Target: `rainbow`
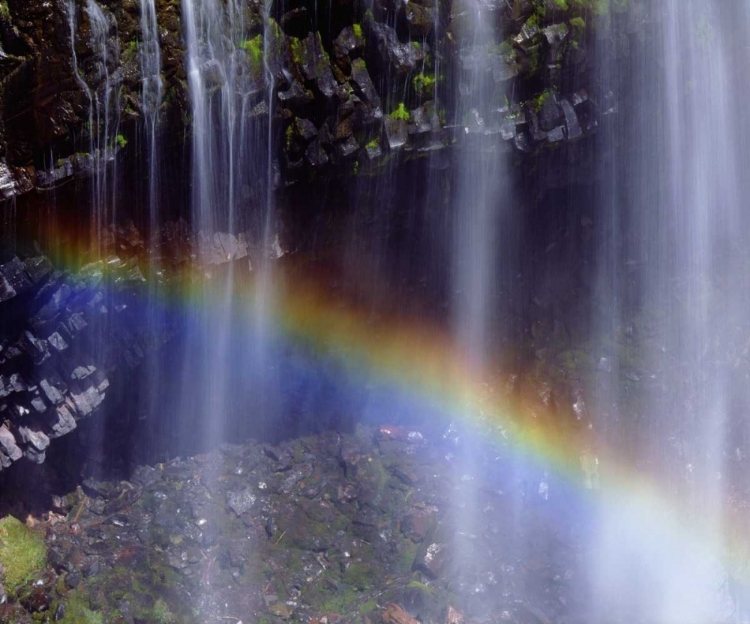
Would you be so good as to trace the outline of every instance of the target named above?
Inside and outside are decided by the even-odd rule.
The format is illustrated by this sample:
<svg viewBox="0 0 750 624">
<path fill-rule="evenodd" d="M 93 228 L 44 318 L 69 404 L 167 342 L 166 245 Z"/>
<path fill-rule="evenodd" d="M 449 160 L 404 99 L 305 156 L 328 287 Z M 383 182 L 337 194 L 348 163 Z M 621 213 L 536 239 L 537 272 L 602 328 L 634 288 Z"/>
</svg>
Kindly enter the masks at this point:
<svg viewBox="0 0 750 624">
<path fill-rule="evenodd" d="M 601 481 L 601 488 L 590 493 L 589 499 L 674 548 L 688 550 L 700 559 L 719 562 L 730 576 L 744 585 L 750 585 L 750 542 L 745 515 L 739 506 L 721 511 L 720 521 L 693 508 L 669 484 L 637 467 L 635 462 L 599 438 L 591 424 L 554 411 L 533 394 L 506 390 L 508 375 L 499 364 L 490 364 L 480 369 L 474 368 L 448 331 L 435 322 L 407 314 L 378 311 L 331 287 L 325 273 L 296 261 L 296 266 L 281 265 L 275 270 L 272 303 L 275 328 L 288 340 L 342 358 L 351 369 L 389 384 L 461 418 L 482 437 L 510 445 L 516 453 L 532 459 L 583 493 L 594 485 L 592 479 Z M 182 277 L 179 288 L 170 290 L 164 305 L 207 306 L 205 269 Z M 250 304 L 258 298 L 259 285 L 252 277 L 236 276 L 235 300 Z M 80 266 L 68 252 L 63 256 L 67 266 Z"/>
<path fill-rule="evenodd" d="M 581 491 L 596 487 L 597 478 L 602 484 L 588 497 L 610 509 L 679 548 L 685 548 L 707 560 L 720 561 L 733 578 L 749 584 L 750 545 L 740 509 L 722 510 L 721 531 L 716 530 L 716 519 L 692 508 L 672 486 L 636 466 L 634 461 L 600 439 L 589 422 L 548 407 L 535 393 L 509 390 L 508 375 L 498 363 L 476 370 L 445 328 L 424 318 L 375 309 L 333 289 L 327 281 L 313 277 L 326 271 L 288 268 L 279 270 L 274 277 L 274 319 L 285 338 L 342 358 L 354 370 L 404 391 L 459 418 L 484 438 L 511 445 L 514 452 L 534 461 Z M 242 295 L 254 299 L 255 287 L 252 280 L 241 283 Z"/>
</svg>

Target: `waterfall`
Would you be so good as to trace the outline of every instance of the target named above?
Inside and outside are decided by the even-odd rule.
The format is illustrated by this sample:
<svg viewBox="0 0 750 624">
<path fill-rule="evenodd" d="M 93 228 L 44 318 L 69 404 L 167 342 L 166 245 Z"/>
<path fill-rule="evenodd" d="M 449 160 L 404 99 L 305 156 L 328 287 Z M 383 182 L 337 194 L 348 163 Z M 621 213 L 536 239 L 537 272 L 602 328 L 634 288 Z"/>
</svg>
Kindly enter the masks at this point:
<svg viewBox="0 0 750 624">
<path fill-rule="evenodd" d="M 749 154 L 741 137 L 747 126 L 738 107 L 748 53 L 742 42 L 747 24 L 747 2 L 705 3 L 692 0 L 668 0 L 660 9 L 660 34 L 645 43 L 629 88 L 638 96 L 629 120 L 603 138 L 616 158 L 608 175 L 603 175 L 602 218 L 609 219 L 607 242 L 599 258 L 601 277 L 597 291 L 610 321 L 599 324 L 599 343 L 611 351 L 614 343 L 638 358 L 621 359 L 611 368 L 613 377 L 601 376 L 597 389 L 601 424 L 613 446 L 625 450 L 633 462 L 648 468 L 649 478 L 669 485 L 669 494 L 683 502 L 681 522 L 688 521 L 706 545 L 725 541 L 731 528 L 724 523 L 734 492 L 746 485 L 742 440 L 746 434 L 746 412 L 750 403 L 747 382 L 739 367 L 745 342 L 739 343 L 747 308 L 747 224 L 743 203 L 747 190 L 741 169 Z M 645 519 L 612 505 L 602 514 L 594 582 L 601 613 L 617 610 L 658 621 L 687 622 L 718 621 L 727 616 L 732 573 L 713 552 L 697 548 L 691 551 Z M 615 60 L 601 72 L 616 73 Z M 661 68 L 653 64 L 654 57 L 664 60 Z"/>
<path fill-rule="evenodd" d="M 93 101 L 90 131 L 91 135 L 90 150 L 94 172 L 92 190 L 93 224 L 95 230 L 96 249 L 100 249 L 103 229 L 115 221 L 116 181 L 115 156 L 119 124 L 119 84 L 110 73 L 110 65 L 119 58 L 119 47 L 116 36 L 110 39 L 111 24 L 109 18 L 94 0 L 86 0 L 85 10 L 88 16 L 90 28 L 90 44 L 95 56 L 100 83 L 92 90 Z M 110 40 L 114 48 L 110 51 Z M 109 165 L 110 161 L 112 165 L 111 171 Z"/>
<path fill-rule="evenodd" d="M 69 0 L 67 7 L 73 70 L 76 81 L 88 99 L 88 157 L 91 168 L 92 180 L 91 187 L 92 245 L 96 253 L 100 254 L 102 229 L 115 221 L 116 185 L 115 153 L 118 145 L 120 78 L 110 75 L 110 66 L 119 59 L 119 48 L 116 37 L 110 38 L 112 27 L 110 19 L 94 0 L 86 0 L 84 9 L 88 17 L 90 32 L 89 44 L 93 53 L 91 74 L 94 78 L 92 86 L 87 82 L 76 52 L 77 9 L 74 0 Z"/>
<path fill-rule="evenodd" d="M 163 95 L 163 81 L 161 75 L 161 54 L 155 0 L 141 0 L 141 40 L 139 52 L 142 85 L 141 98 L 146 166 L 148 226 L 150 242 L 147 313 L 147 324 L 154 347 L 143 367 L 143 385 L 146 397 L 145 414 L 157 414 L 163 396 L 164 365 L 157 348 L 163 340 L 165 315 L 161 302 L 160 281 L 162 268 L 158 252 L 161 221 L 160 208 L 161 204 L 160 191 L 161 172 L 160 163 L 161 154 L 158 139 L 158 127 Z"/>
<path fill-rule="evenodd" d="M 93 95 L 88 85 L 83 78 L 79 66 L 76 48 L 75 36 L 77 27 L 75 0 L 69 0 L 67 5 L 68 21 L 73 72 L 75 78 L 82 91 L 85 93 L 89 103 L 88 112 L 88 126 L 91 130 L 93 122 Z M 90 141 L 93 141 L 93 133 L 90 132 Z"/>
<path fill-rule="evenodd" d="M 212 304 L 192 317 L 183 369 L 183 412 L 194 414 L 187 422 L 201 422 L 203 440 L 212 445 L 222 439 L 229 412 L 258 410 L 264 391 L 264 372 L 268 364 L 265 350 L 259 346 L 267 343 L 270 334 L 267 267 L 273 224 L 271 145 L 272 89 L 264 88 L 274 80 L 268 61 L 277 38 L 272 20 L 267 18 L 264 32 L 253 37 L 243 20 L 243 6 L 231 0 L 226 3 L 215 0 L 182 0 L 187 59 L 188 81 L 192 112 L 192 156 L 191 195 L 193 229 L 207 261 L 212 249 L 224 254 L 202 296 Z M 250 305 L 237 299 L 236 281 L 250 278 L 247 269 L 253 271 L 257 294 Z M 254 387 L 253 396 L 237 397 L 235 386 Z M 195 388 L 196 377 L 205 385 Z M 251 243 L 249 257 L 246 241 Z"/>
<path fill-rule="evenodd" d="M 158 229 L 159 223 L 158 207 L 159 177 L 157 143 L 157 125 L 163 94 L 163 84 L 161 76 L 161 54 L 155 5 L 155 0 L 141 0 L 141 36 L 140 59 L 142 82 L 142 93 L 141 100 L 145 126 L 148 166 L 148 201 L 150 220 L 150 226 L 152 234 Z"/>
<path fill-rule="evenodd" d="M 457 178 L 454 202 L 453 267 L 453 329 L 464 366 L 477 374 L 485 371 L 498 336 L 492 322 L 496 304 L 497 283 L 500 278 L 498 244 L 504 210 L 507 200 L 507 175 L 503 147 L 493 115 L 497 102 L 502 102 L 506 95 L 503 82 L 497 81 L 491 67 L 496 60 L 491 53 L 501 37 L 492 12 L 478 2 L 464 27 L 465 35 L 459 54 L 460 71 L 456 125 L 464 136 L 460 138 L 461 149 L 457 150 Z M 470 595 L 481 585 L 480 566 L 481 553 L 474 553 L 472 542 L 486 524 L 479 501 L 480 487 L 476 454 L 477 446 L 468 430 L 463 439 L 464 448 L 457 466 L 462 475 L 462 486 L 456 497 L 458 512 L 457 522 L 462 528 L 462 536 L 458 543 L 461 560 L 459 585 Z"/>
</svg>

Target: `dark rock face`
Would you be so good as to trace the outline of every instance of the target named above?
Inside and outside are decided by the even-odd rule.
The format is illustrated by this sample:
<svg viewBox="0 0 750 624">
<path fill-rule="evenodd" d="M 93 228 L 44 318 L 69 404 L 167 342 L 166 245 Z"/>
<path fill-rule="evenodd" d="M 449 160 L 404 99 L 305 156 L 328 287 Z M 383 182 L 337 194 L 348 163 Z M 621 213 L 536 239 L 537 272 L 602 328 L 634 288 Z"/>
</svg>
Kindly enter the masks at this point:
<svg viewBox="0 0 750 624">
<path fill-rule="evenodd" d="M 272 159 L 277 194 L 289 197 L 295 188 L 312 188 L 313 181 L 387 173 L 414 161 L 445 169 L 479 143 L 509 152 L 535 193 L 570 183 L 573 168 L 581 185 L 592 178 L 590 138 L 616 108 L 617 94 L 601 94 L 586 54 L 611 28 L 627 39 L 629 25 L 615 13 L 604 19 L 582 4 L 563 11 L 533 1 L 476 5 L 470 2 L 436 3 L 426 0 L 417 2 L 377 2 L 369 12 L 358 6 L 333 5 L 314 18 L 309 8 L 294 6 L 263 19 L 256 4 L 244 3 L 248 39 L 236 48 L 254 82 L 247 96 L 247 115 L 269 118 L 274 144 Z M 75 188 L 66 219 L 81 219 L 84 231 L 89 227 L 87 180 L 104 168 L 128 171 L 143 186 L 142 158 L 136 141 L 142 120 L 138 3 L 131 0 L 103 1 L 98 44 L 88 12 L 68 1 L 7 0 L 7 10 L 0 10 L 0 207 L 6 224 L 17 212 L 27 218 L 29 205 L 47 210 L 58 195 Z M 5 255 L 0 271 L 0 411 L 7 415 L 0 431 L 0 466 L 6 467 L 24 455 L 33 462 L 43 462 L 51 443 L 101 407 L 116 370 L 135 368 L 147 352 L 167 338 L 145 335 L 130 297 L 133 289 L 144 288 L 140 267 L 146 244 L 121 235 L 126 253 L 113 234 L 108 244 L 113 257 L 75 273 L 58 269 L 40 254 Z M 189 141 L 191 126 L 179 1 L 157 0 L 165 95 L 159 122 L 160 137 L 172 159 L 179 162 L 164 186 L 176 188 L 173 212 L 185 214 L 188 201 Z M 188 226 L 164 227 L 162 255 L 171 259 L 195 256 L 201 265 L 217 265 L 251 256 L 249 237 L 211 234 L 186 243 Z M 91 154 L 91 103 L 108 89 L 117 122 L 117 140 Z M 457 105 L 472 75 L 484 71 L 494 87 L 493 100 L 474 118 L 458 119 Z M 466 15 L 475 10 L 499 25 L 497 45 L 489 51 L 475 49 Z M 144 212 L 127 186 L 122 201 L 130 210 Z M 117 329 L 106 345 L 96 344 L 104 326 Z M 407 484 L 412 475 L 403 471 L 398 478 Z"/>
<path fill-rule="evenodd" d="M 529 159 L 551 145 L 580 140 L 596 131 L 600 109 L 598 90 L 588 59 L 597 36 L 608 37 L 611 29 L 627 39 L 626 19 L 618 20 L 618 14 L 602 16 L 581 2 L 565 10 L 530 1 L 476 5 L 467 0 L 441 3 L 425 2 L 375 3 L 374 12 L 336 5 L 317 10 L 314 20 L 307 7 L 295 7 L 265 24 L 257 6 L 249 2 L 245 9 L 248 38 L 237 50 L 257 84 L 251 96 L 251 115 L 268 115 L 268 87 L 272 92 L 276 160 L 282 164 L 282 184 L 301 182 L 324 171 L 337 175 L 380 170 L 394 153 L 413 158 L 463 140 L 465 120 L 455 120 L 456 105 L 468 76 L 487 71 L 496 86 L 497 101 L 486 103 L 494 112 L 487 130 Z M 97 40 L 87 10 L 65 1 L 7 0 L 7 10 L 0 11 L 0 82 L 3 88 L 0 133 L 0 200 L 24 194 L 35 188 L 51 189 L 66 180 L 88 177 L 96 160 L 89 152 L 91 106 L 109 88 L 117 133 L 133 138 L 141 120 L 140 19 L 138 3 L 128 0 L 113 0 L 100 5 L 106 28 Z M 179 1 L 158 0 L 156 5 L 163 67 L 164 97 L 159 128 L 178 145 L 191 132 Z M 482 18 L 499 24 L 497 46 L 490 51 L 473 48 L 469 16 L 479 10 Z M 113 144 L 111 158 L 134 160 L 138 155 Z M 268 50 L 267 68 L 274 77 L 271 85 L 264 76 L 263 50 Z M 265 46 L 263 36 L 276 39 Z"/>
<path fill-rule="evenodd" d="M 106 260 L 88 264 L 77 272 L 55 269 L 47 257 L 41 255 L 22 260 L 16 257 L 0 266 L 0 315 L 3 319 L 0 341 L 0 413 L 4 422 L 0 427 L 0 468 L 6 468 L 23 456 L 35 463 L 43 463 L 51 441 L 74 431 L 79 421 L 94 414 L 106 399 L 111 377 L 119 369 L 133 371 L 146 354 L 164 344 L 170 334 L 164 326 L 150 327 L 143 321 L 141 300 L 145 279 L 138 268 L 138 257 L 132 254 L 126 262 L 113 255 Z M 123 243 L 121 252 L 129 253 Z"/>
</svg>

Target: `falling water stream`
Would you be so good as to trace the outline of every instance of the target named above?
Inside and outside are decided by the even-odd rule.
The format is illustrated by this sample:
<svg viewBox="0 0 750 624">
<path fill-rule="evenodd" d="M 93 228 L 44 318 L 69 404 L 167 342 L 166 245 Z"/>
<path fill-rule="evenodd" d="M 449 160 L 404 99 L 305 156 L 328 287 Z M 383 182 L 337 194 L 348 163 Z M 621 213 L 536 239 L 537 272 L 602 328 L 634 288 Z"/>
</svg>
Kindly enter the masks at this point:
<svg viewBox="0 0 750 624">
<path fill-rule="evenodd" d="M 639 157 L 632 161 L 609 160 L 597 195 L 606 238 L 599 260 L 596 298 L 604 303 L 592 328 L 602 346 L 604 367 L 614 375 L 627 374 L 638 401 L 615 409 L 622 390 L 612 375 L 600 378 L 592 391 L 603 420 L 597 424 L 615 447 L 636 435 L 634 460 L 648 473 L 656 467 L 670 474 L 709 543 L 722 534 L 729 397 L 744 394 L 718 353 L 732 338 L 735 320 L 745 308 L 744 290 L 728 288 L 721 280 L 742 268 L 727 260 L 741 245 L 739 163 L 743 159 L 734 129 L 738 112 L 729 94 L 730 42 L 716 38 L 733 12 L 692 1 L 689 11 L 673 0 L 663 7 L 661 40 L 647 44 L 653 55 L 664 59 L 663 73 L 652 81 L 634 78 L 643 107 L 660 110 L 654 134 L 646 123 L 635 135 L 628 124 L 605 126 L 599 143 L 614 152 L 624 140 Z M 197 411 L 208 447 L 224 439 L 239 366 L 260 395 L 267 391 L 273 278 L 268 261 L 273 245 L 272 127 L 249 120 L 248 111 L 259 103 L 257 81 L 272 84 L 271 60 L 274 25 L 266 12 L 262 72 L 245 62 L 249 41 L 238 5 L 210 0 L 183 0 L 189 84 L 192 109 L 192 204 L 195 235 L 208 247 L 217 243 L 232 257 L 239 232 L 254 229 L 260 251 L 250 264 L 260 277 L 254 311 L 238 311 L 235 295 L 236 265 L 213 279 L 211 314 L 192 317 L 185 358 L 182 412 Z M 475 372 L 485 369 L 502 337 L 496 323 L 514 244 L 508 206 L 513 203 L 507 163 L 497 130 L 497 102 L 508 96 L 493 66 L 499 33 L 480 7 L 468 20 L 459 52 L 461 68 L 455 126 L 462 129 L 453 210 L 453 330 L 463 363 Z M 690 553 L 637 505 L 610 500 L 604 491 L 592 535 L 592 585 L 597 590 L 590 606 L 599 617 L 651 618 L 660 622 L 701 622 L 726 615 L 728 601 L 723 563 L 699 547 Z M 466 546 L 482 528 L 483 519 L 473 481 L 477 466 L 471 443 L 458 461 L 466 481 L 455 497 L 464 553 L 458 585 L 472 592 L 471 546 Z M 606 349 L 634 309 L 655 319 L 650 331 L 657 337 L 640 345 L 648 363 L 640 373 L 607 364 Z M 614 67 L 600 67 L 603 102 L 618 85 Z M 144 77 L 144 109 L 160 90 L 159 83 Z M 622 412 L 637 404 L 646 424 L 633 425 Z M 238 313 L 256 319 L 241 337 L 236 335 Z M 541 500 L 549 496 L 546 474 L 534 474 Z M 267 114 L 273 113 L 273 91 L 268 88 Z M 190 388 L 195 378 L 202 380 L 198 397 Z M 634 342 L 646 338 L 644 329 L 635 330 Z M 144 28 L 153 27 L 144 14 Z M 248 195 L 248 186 L 262 190 Z"/>
<path fill-rule="evenodd" d="M 493 78 L 489 53 L 498 35 L 492 21 L 478 3 L 471 17 L 462 51 L 462 68 L 457 125 L 464 133 L 464 147 L 458 154 L 459 174 L 454 202 L 455 236 L 453 243 L 453 286 L 455 294 L 453 328 L 464 365 L 475 371 L 483 371 L 491 359 L 493 338 L 492 316 L 500 273 L 497 269 L 497 234 L 503 211 L 509 199 L 503 188 L 506 167 L 501 145 L 492 131 L 491 104 L 503 96 Z M 473 561 L 471 542 L 482 529 L 483 520 L 477 495 L 477 468 L 474 442 L 467 436 L 463 443 L 464 447 L 459 463 L 464 483 L 456 495 L 460 511 L 457 519 L 463 539 L 459 541 L 461 554 L 467 561 L 463 568 L 470 571 Z M 464 574 L 460 581 L 471 592 L 476 579 Z"/>
<path fill-rule="evenodd" d="M 207 261 L 213 252 L 220 255 L 216 273 L 206 286 L 205 299 L 214 302 L 210 310 L 191 318 L 184 364 L 185 391 L 182 397 L 184 413 L 193 413 L 205 429 L 203 437 L 210 447 L 225 438 L 224 424 L 231 413 L 237 416 L 247 405 L 233 397 L 235 384 L 251 384 L 255 389 L 253 400 L 266 396 L 269 364 L 266 349 L 272 328 L 265 320 L 270 313 L 269 243 L 273 226 L 272 165 L 269 157 L 271 136 L 269 120 L 272 103 L 270 98 L 265 106 L 265 114 L 251 115 L 253 107 L 263 106 L 264 86 L 269 79 L 267 40 L 274 41 L 273 34 L 264 33 L 262 44 L 250 40 L 243 19 L 243 11 L 238 3 L 213 0 L 182 0 L 187 53 L 188 81 L 192 112 L 192 220 L 195 236 Z M 236 279 L 246 279 L 248 270 L 254 274 L 256 282 L 266 284 L 249 311 L 236 298 Z M 252 45 L 263 51 L 262 67 L 253 53 Z M 208 390 L 192 385 L 190 379 L 203 379 Z M 238 318 L 246 320 L 237 329 L 235 323 Z"/>
<path fill-rule="evenodd" d="M 633 114 L 630 144 L 636 159 L 614 158 L 612 175 L 604 177 L 602 218 L 609 218 L 609 238 L 600 261 L 599 295 L 608 301 L 601 345 L 619 341 L 643 360 L 640 371 L 632 361 L 618 363 L 630 400 L 604 375 L 596 389 L 613 444 L 634 449 L 633 460 L 683 501 L 685 516 L 705 543 L 717 543 L 735 533 L 727 521 L 734 494 L 746 487 L 739 441 L 731 439 L 743 430 L 748 401 L 747 380 L 739 370 L 747 306 L 746 218 L 743 211 L 747 189 L 741 171 L 748 156 L 740 110 L 737 77 L 748 57 L 740 32 L 747 27 L 746 2 L 709 3 L 671 0 L 661 6 L 661 39 L 644 42 L 646 53 L 664 60 L 660 71 L 645 62 L 632 77 L 640 111 Z M 717 552 L 685 547 L 645 519 L 612 505 L 604 509 L 599 536 L 599 562 L 594 566 L 600 617 L 620 608 L 636 616 L 662 622 L 719 622 L 732 611 L 731 577 L 737 570 L 726 569 Z M 606 135 L 612 149 L 625 142 L 621 132 Z M 614 73 L 619 70 L 611 65 L 601 70 Z M 607 352 L 604 346 L 600 361 L 606 364 Z"/>
<path fill-rule="evenodd" d="M 110 65 L 119 59 L 119 50 L 116 37 L 110 38 L 112 26 L 109 18 L 95 0 L 86 0 L 85 10 L 88 16 L 90 28 L 90 42 L 96 64 L 95 75 L 98 79 L 95 89 L 91 89 L 90 134 L 90 151 L 94 173 L 92 189 L 92 205 L 95 212 L 93 220 L 96 230 L 97 249 L 101 248 L 101 241 L 103 230 L 115 221 L 116 179 L 116 162 L 115 155 L 120 117 L 119 102 L 119 85 L 110 73 Z"/>
<path fill-rule="evenodd" d="M 602 119 L 596 147 L 601 155 L 591 213 L 599 235 L 591 291 L 589 330 L 596 368 L 586 381 L 600 450 L 615 449 L 633 473 L 616 491 L 608 488 L 606 454 L 601 454 L 601 489 L 587 499 L 586 517 L 576 517 L 590 590 L 576 608 L 594 623 L 700 624 L 750 616 L 739 605 L 734 573 L 717 546 L 736 533 L 726 511 L 750 491 L 747 450 L 750 385 L 741 365 L 750 349 L 748 219 L 744 204 L 750 188 L 744 174 L 750 162 L 746 101 L 748 0 L 664 0 L 655 8 L 658 36 L 631 53 L 626 69 L 602 18 L 596 79 Z M 184 336 L 173 360 L 179 395 L 167 401 L 186 449 L 210 450 L 231 438 L 255 434 L 253 417 L 280 409 L 279 370 L 289 363 L 279 356 L 279 308 L 283 286 L 273 264 L 282 254 L 277 229 L 278 136 L 274 134 L 275 83 L 281 80 L 277 26 L 269 0 L 260 8 L 264 28 L 248 24 L 245 4 L 237 0 L 180 0 L 191 117 L 189 128 L 189 190 L 193 241 L 200 257 L 199 304 L 184 311 Z M 469 2 L 455 41 L 455 117 L 447 124 L 458 133 L 450 148 L 452 175 L 432 174 L 427 202 L 451 211 L 448 240 L 430 243 L 449 273 L 448 339 L 459 366 L 488 386 L 494 381 L 487 372 L 509 339 L 510 330 L 500 326 L 514 278 L 525 270 L 518 241 L 513 165 L 498 125 L 512 102 L 512 84 L 496 63 L 505 25 L 498 23 L 496 7 Z M 120 80 L 112 73 L 118 54 L 112 14 L 93 0 L 69 1 L 68 12 L 74 78 L 87 98 L 93 238 L 99 252 L 104 228 L 115 219 Z M 480 444 L 468 432 L 456 446 L 457 487 L 450 493 L 450 513 L 456 523 L 455 591 L 488 595 L 485 565 L 530 557 L 523 540 L 529 533 L 507 509 L 546 505 L 555 494 L 543 461 L 524 477 L 532 489 L 510 492 L 504 500 L 517 498 L 502 511 L 508 535 L 497 537 L 498 553 L 479 553 L 473 543 L 501 513 L 486 505 L 487 473 L 480 479 Z M 154 237 L 164 216 L 159 124 L 165 89 L 155 0 L 141 0 L 139 50 L 149 231 Z M 160 404 L 165 363 L 159 361 L 149 371 L 150 412 Z M 75 51 L 78 22 L 86 11 L 92 55 L 80 63 Z M 396 399 L 378 397 L 370 402 L 384 421 Z M 160 324 L 156 290 L 150 291 L 151 324 Z M 409 263 L 438 266 L 441 262 L 405 254 Z M 474 395 L 455 401 L 465 409 L 478 409 Z M 483 414 L 456 414 L 457 422 L 479 421 Z M 436 78 L 431 96 L 437 101 L 444 86 Z M 496 462 L 499 472 L 516 460 L 505 458 Z M 252 298 L 242 296 L 245 283 L 253 282 Z M 439 6 L 435 3 L 435 31 L 441 27 Z M 358 278 L 366 270 L 354 265 L 349 272 Z M 379 265 L 379 259 L 362 258 L 362 265 Z M 434 60 L 436 74 L 449 62 Z"/>
<path fill-rule="evenodd" d="M 150 221 L 150 233 L 156 232 L 159 225 L 159 155 L 157 149 L 157 127 L 163 95 L 163 83 L 161 75 L 161 53 L 156 13 L 155 0 L 141 0 L 141 30 L 140 59 L 142 83 L 141 103 L 144 115 L 145 136 L 148 167 L 148 206 Z"/>
</svg>

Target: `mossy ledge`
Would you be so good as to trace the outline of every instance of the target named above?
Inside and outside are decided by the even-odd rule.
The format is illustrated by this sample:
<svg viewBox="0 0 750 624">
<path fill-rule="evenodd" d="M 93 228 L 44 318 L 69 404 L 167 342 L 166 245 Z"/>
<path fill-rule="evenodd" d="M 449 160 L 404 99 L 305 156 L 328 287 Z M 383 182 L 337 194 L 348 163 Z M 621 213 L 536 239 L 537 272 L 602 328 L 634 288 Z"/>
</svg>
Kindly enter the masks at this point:
<svg viewBox="0 0 750 624">
<path fill-rule="evenodd" d="M 39 532 L 29 528 L 13 516 L 8 516 L 0 520 L 0 563 L 4 568 L 3 578 L 5 587 L 11 591 L 31 576 L 35 572 L 45 567 L 47 553 L 43 535 Z"/>
</svg>

